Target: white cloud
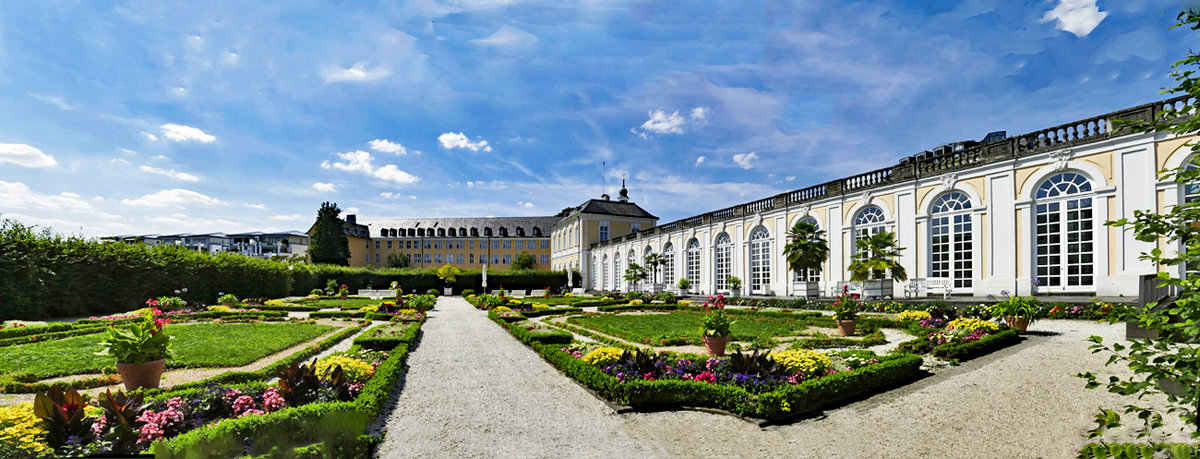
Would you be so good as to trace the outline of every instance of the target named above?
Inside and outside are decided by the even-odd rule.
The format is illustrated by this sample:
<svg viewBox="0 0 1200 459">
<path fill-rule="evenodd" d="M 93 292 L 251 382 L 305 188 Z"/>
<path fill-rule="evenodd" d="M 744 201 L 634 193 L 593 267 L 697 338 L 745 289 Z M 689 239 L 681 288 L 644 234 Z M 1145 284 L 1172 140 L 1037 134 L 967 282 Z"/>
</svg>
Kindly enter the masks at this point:
<svg viewBox="0 0 1200 459">
<path fill-rule="evenodd" d="M 510 48 L 528 48 L 536 45 L 538 38 L 534 35 L 521 29 L 507 25 L 504 25 L 493 34 L 485 38 L 471 40 L 471 42 L 486 46 Z"/>
<path fill-rule="evenodd" d="M 381 192 L 380 196 L 387 199 L 401 199 L 399 198 L 413 199 L 413 200 L 417 199 L 415 195 L 405 195 L 397 193 L 387 192 Z"/>
<path fill-rule="evenodd" d="M 747 154 L 737 154 L 733 155 L 733 161 L 737 164 L 744 169 L 749 169 L 753 167 L 752 162 L 758 158 L 755 152 L 751 152 Z"/>
<path fill-rule="evenodd" d="M 691 120 L 703 120 L 707 119 L 708 114 L 710 110 L 708 107 L 703 106 L 699 106 L 692 109 L 690 116 Z"/>
<path fill-rule="evenodd" d="M 794 181 L 796 177 L 794 176 L 787 176 L 786 178 L 785 176 L 785 181 L 791 182 L 789 181 Z"/>
<path fill-rule="evenodd" d="M 336 154 L 345 162 L 337 162 L 323 161 L 321 165 L 322 169 L 334 169 L 360 173 L 383 180 L 389 181 L 399 184 L 410 184 L 420 180 L 419 178 L 400 169 L 395 164 L 390 164 L 377 168 L 372 163 L 373 157 L 367 152 L 359 150 L 358 151 Z"/>
<path fill-rule="evenodd" d="M 495 180 L 489 181 L 469 181 L 465 182 L 467 188 L 470 189 L 499 190 L 505 189 L 509 186 L 504 182 Z"/>
<path fill-rule="evenodd" d="M 51 156 L 34 147 L 23 144 L 10 144 L 0 143 L 0 163 L 6 162 L 15 164 L 19 166 L 34 168 L 52 167 L 57 165 L 56 160 Z"/>
<path fill-rule="evenodd" d="M 199 182 L 200 178 L 194 175 L 187 173 L 148 166 L 143 165 L 138 169 L 143 172 L 166 176 L 174 179 L 191 182 Z"/>
<path fill-rule="evenodd" d="M 36 192 L 23 183 L 19 182 L 7 182 L 0 180 L 0 200 L 6 208 L 70 211 L 92 211 L 91 205 L 75 193 L 62 193 L 58 195 L 49 195 Z"/>
<path fill-rule="evenodd" d="M 141 134 L 149 140 L 152 141 L 157 141 L 158 137 L 154 134 L 143 131 L 139 132 Z"/>
<path fill-rule="evenodd" d="M 132 156 L 136 156 L 137 152 L 133 150 L 122 148 L 121 151 L 128 155 Z"/>
<path fill-rule="evenodd" d="M 306 219 L 303 215 L 299 214 L 292 214 L 290 215 L 276 215 L 269 217 L 270 220 L 281 221 L 298 221 Z"/>
<path fill-rule="evenodd" d="M 1081 38 L 1091 33 L 1109 13 L 1099 10 L 1095 0 L 1059 0 L 1055 8 L 1045 13 L 1040 22 L 1058 21 L 1057 28 L 1071 33 Z"/>
<path fill-rule="evenodd" d="M 203 143 L 210 143 L 216 141 L 215 137 L 206 133 L 200 129 L 188 126 L 169 123 L 160 126 L 162 135 L 167 138 L 178 142 L 193 141 L 197 141 Z M 153 140 L 155 140 L 152 135 L 147 135 Z"/>
<path fill-rule="evenodd" d="M 661 134 L 682 134 L 685 121 L 683 117 L 679 115 L 678 111 L 668 114 L 661 110 L 656 110 L 649 112 L 650 118 L 640 126 L 640 130 Z"/>
<path fill-rule="evenodd" d="M 165 156 L 160 154 L 153 157 L 152 158 L 152 159 L 157 160 L 164 160 L 169 159 Z"/>
<path fill-rule="evenodd" d="M 391 153 L 399 155 L 404 155 L 408 153 L 408 151 L 402 144 L 391 142 L 385 139 L 376 139 L 369 142 L 369 146 L 373 150 L 386 153 Z M 414 153 L 419 153 L 418 151 L 414 151 Z"/>
<path fill-rule="evenodd" d="M 180 207 L 192 204 L 198 204 L 206 206 L 221 205 L 227 204 L 225 202 L 194 191 L 182 189 L 172 189 L 168 190 L 164 190 L 135 199 L 124 199 L 120 202 L 127 205 L 145 207 Z"/>
<path fill-rule="evenodd" d="M 314 189 L 320 192 L 335 192 L 336 190 L 335 185 L 331 183 L 315 182 L 312 186 Z"/>
<path fill-rule="evenodd" d="M 533 208 L 536 206 L 531 202 L 522 202 L 520 201 L 516 204 L 522 207 L 529 208 Z"/>
<path fill-rule="evenodd" d="M 267 206 L 263 204 L 245 204 L 246 207 L 252 208 L 258 210 L 267 210 Z"/>
<path fill-rule="evenodd" d="M 706 157 L 703 155 L 697 157 L 695 161 L 695 165 L 698 166 L 702 164 L 706 161 Z"/>
<path fill-rule="evenodd" d="M 338 68 L 328 69 L 325 73 L 325 82 L 361 82 L 372 81 L 382 79 L 391 75 L 391 71 L 381 66 L 373 68 L 368 68 L 369 63 L 365 61 L 356 64 L 349 68 Z"/>
<path fill-rule="evenodd" d="M 477 142 L 471 142 L 468 137 L 461 132 L 457 133 L 448 132 L 440 135 L 438 139 L 444 149 L 449 149 L 458 148 L 469 149 L 475 152 L 482 150 L 491 153 L 492 149 L 486 140 L 481 140 Z"/>
<path fill-rule="evenodd" d="M 29 95 L 41 101 L 55 106 L 62 110 L 70 111 L 78 109 L 78 107 L 68 103 L 60 96 L 46 95 L 37 94 L 30 92 Z"/>
<path fill-rule="evenodd" d="M 408 184 L 413 183 L 419 180 L 419 178 L 400 169 L 396 165 L 388 164 L 374 171 L 373 176 L 380 179 L 400 184 Z"/>
<path fill-rule="evenodd" d="M 346 209 L 346 212 L 349 214 L 355 214 L 359 213 L 359 208 L 355 207 L 350 207 Z"/>
<path fill-rule="evenodd" d="M 122 158 L 115 158 L 111 160 L 109 162 L 126 165 L 131 165 L 131 162 Z"/>
</svg>

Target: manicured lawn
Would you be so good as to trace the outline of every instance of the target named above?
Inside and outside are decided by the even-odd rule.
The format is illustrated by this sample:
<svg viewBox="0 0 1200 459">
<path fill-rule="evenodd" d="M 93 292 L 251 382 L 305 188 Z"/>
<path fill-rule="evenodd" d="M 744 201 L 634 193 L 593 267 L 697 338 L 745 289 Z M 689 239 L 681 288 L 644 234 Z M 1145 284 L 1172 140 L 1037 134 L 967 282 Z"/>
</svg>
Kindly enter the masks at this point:
<svg viewBox="0 0 1200 459">
<path fill-rule="evenodd" d="M 358 298 L 349 298 L 344 300 L 335 298 L 331 299 L 321 298 L 322 299 L 296 301 L 297 303 L 324 308 L 352 308 L 356 309 L 366 306 L 378 305 L 385 301 L 394 301 L 386 298 L 382 299 Z"/>
<path fill-rule="evenodd" d="M 529 303 L 553 305 L 572 305 L 579 302 L 592 301 L 596 301 L 601 299 L 600 297 L 584 296 L 556 297 L 544 297 L 537 296 L 533 297 L 528 297 L 518 298 L 518 300 L 524 303 Z"/>
<path fill-rule="evenodd" d="M 167 361 L 167 368 L 200 367 L 228 367 L 245 365 L 282 350 L 314 338 L 334 328 L 328 325 L 272 323 L 241 323 L 221 324 L 201 323 L 197 324 L 173 324 L 166 327 L 167 332 L 173 336 L 172 345 L 176 357 Z M 0 347 L 0 374 L 31 373 L 40 378 L 77 374 L 96 373 L 115 363 L 109 355 L 93 355 L 101 347 L 98 343 L 104 340 L 106 333 L 99 333 L 9 347 Z"/>
<path fill-rule="evenodd" d="M 664 314 L 616 314 L 569 317 L 568 322 L 633 342 L 651 344 L 682 344 L 699 342 L 699 328 L 704 314 L 679 312 Z M 730 317 L 734 320 L 731 329 L 734 340 L 750 340 L 762 336 L 795 336 L 807 328 L 803 323 L 781 319 Z"/>
</svg>

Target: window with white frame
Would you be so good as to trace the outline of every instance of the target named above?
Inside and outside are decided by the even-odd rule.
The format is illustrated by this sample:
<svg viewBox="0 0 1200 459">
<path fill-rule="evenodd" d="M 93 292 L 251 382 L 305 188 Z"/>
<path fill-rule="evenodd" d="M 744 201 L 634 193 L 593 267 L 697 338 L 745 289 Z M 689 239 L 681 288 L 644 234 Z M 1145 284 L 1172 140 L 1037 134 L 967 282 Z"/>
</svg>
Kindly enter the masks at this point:
<svg viewBox="0 0 1200 459">
<path fill-rule="evenodd" d="M 621 283 L 622 272 L 620 264 L 620 258 L 619 253 L 614 254 L 612 261 L 613 267 L 612 265 L 613 274 L 612 285 L 614 290 L 618 290 Z"/>
<path fill-rule="evenodd" d="M 674 274 L 675 268 L 674 259 L 675 261 L 673 244 L 669 242 L 663 247 L 662 277 L 663 283 L 667 285 L 673 285 L 674 281 Z"/>
<path fill-rule="evenodd" d="M 857 256 L 857 241 L 868 238 L 885 230 L 884 222 L 885 218 L 881 208 L 874 206 L 869 206 L 860 210 L 856 215 L 853 221 L 853 226 L 854 244 L 852 247 L 852 254 Z"/>
<path fill-rule="evenodd" d="M 630 232 L 631 234 L 640 231 L 641 224 L 639 223 L 632 223 L 630 227 Z"/>
<path fill-rule="evenodd" d="M 609 282 L 609 258 L 607 254 L 603 258 L 602 267 L 601 290 L 608 290 Z"/>
<path fill-rule="evenodd" d="M 798 282 L 820 282 L 821 278 L 821 271 L 813 269 L 806 269 L 799 272 L 793 272 L 793 281 Z M 815 226 L 818 225 L 816 218 L 809 216 L 805 216 L 799 221 L 802 222 L 811 224 Z"/>
<path fill-rule="evenodd" d="M 973 254 L 971 203 L 969 197 L 961 191 L 952 191 L 942 195 L 935 200 L 930 209 L 930 277 L 951 279 L 954 288 L 968 288 L 972 286 L 973 268 Z"/>
<path fill-rule="evenodd" d="M 599 241 L 603 242 L 609 239 L 609 226 L 608 222 L 599 222 Z"/>
<path fill-rule="evenodd" d="M 1040 184 L 1035 194 L 1036 211 L 1035 215 L 1036 281 L 1040 286 L 1053 289 L 1094 286 L 1093 198 L 1091 182 L 1084 176 L 1075 172 L 1062 172 L 1049 177 Z"/>
<path fill-rule="evenodd" d="M 540 264 L 543 265 L 548 265 L 550 261 L 550 256 L 546 254 L 541 254 L 540 257 Z"/>
<path fill-rule="evenodd" d="M 462 253 L 456 255 L 456 262 L 459 264 L 464 264 L 465 257 Z"/>
<path fill-rule="evenodd" d="M 714 245 L 714 263 L 715 285 L 717 290 L 724 290 L 728 288 L 727 278 L 732 274 L 732 251 L 733 245 L 729 234 L 722 232 L 716 239 Z"/>
<path fill-rule="evenodd" d="M 750 286 L 752 291 L 757 292 L 764 292 L 769 289 L 771 268 L 770 258 L 770 237 L 769 233 L 765 227 L 760 226 L 751 232 L 750 241 Z"/>
<path fill-rule="evenodd" d="M 597 259 L 593 261 L 593 265 L 591 271 L 592 282 L 591 283 L 592 289 L 598 290 L 602 289 L 600 265 L 599 267 L 600 261 Z"/>
<path fill-rule="evenodd" d="M 626 262 L 626 268 L 632 267 L 636 263 L 635 252 L 634 250 L 630 250 L 627 257 Z M 633 286 L 633 281 L 627 281 L 627 288 L 632 290 Z M 623 278 L 624 273 L 622 273 Z"/>
<path fill-rule="evenodd" d="M 512 260 L 512 254 L 504 254 L 503 257 L 503 264 L 511 264 Z"/>
<path fill-rule="evenodd" d="M 687 279 L 694 285 L 699 285 L 700 271 L 701 256 L 700 245 L 697 239 L 692 238 L 686 247 L 686 269 Z"/>
<path fill-rule="evenodd" d="M 513 248 L 512 245 L 513 241 L 511 240 L 504 240 L 503 243 L 503 249 L 510 250 Z"/>
</svg>

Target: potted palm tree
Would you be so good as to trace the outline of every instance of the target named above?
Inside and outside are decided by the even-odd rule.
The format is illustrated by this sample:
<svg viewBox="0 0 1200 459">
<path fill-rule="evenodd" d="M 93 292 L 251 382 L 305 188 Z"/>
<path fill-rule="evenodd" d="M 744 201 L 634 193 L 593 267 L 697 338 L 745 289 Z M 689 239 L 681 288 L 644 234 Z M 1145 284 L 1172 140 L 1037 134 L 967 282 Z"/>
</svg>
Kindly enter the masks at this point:
<svg viewBox="0 0 1200 459">
<path fill-rule="evenodd" d="M 735 276 L 728 276 L 726 280 L 727 285 L 730 290 L 730 296 L 735 297 L 740 296 L 740 292 L 742 287 L 742 281 L 739 277 Z"/>
<path fill-rule="evenodd" d="M 904 281 L 908 279 L 904 268 L 897 260 L 904 247 L 899 247 L 894 232 L 881 231 L 866 238 L 856 240 L 857 257 L 849 266 L 851 273 L 851 280 L 864 283 L 864 296 L 881 298 L 885 296 L 894 297 L 894 280 Z"/>
<path fill-rule="evenodd" d="M 787 236 L 788 242 L 784 247 L 784 252 L 789 266 L 794 273 L 806 273 L 810 271 L 821 271 L 824 261 L 828 258 L 829 252 L 828 244 L 825 238 L 825 232 L 819 229 L 815 223 L 800 221 L 793 226 Z M 800 282 L 804 288 L 799 290 L 805 292 L 806 298 L 814 298 L 819 296 L 819 286 L 817 281 L 809 279 Z"/>
<path fill-rule="evenodd" d="M 663 292 L 663 285 L 658 282 L 658 270 L 659 266 L 665 263 L 665 257 L 658 253 L 651 253 L 645 257 L 645 262 L 651 271 L 651 282 L 649 288 L 651 294 L 657 294 Z"/>
</svg>

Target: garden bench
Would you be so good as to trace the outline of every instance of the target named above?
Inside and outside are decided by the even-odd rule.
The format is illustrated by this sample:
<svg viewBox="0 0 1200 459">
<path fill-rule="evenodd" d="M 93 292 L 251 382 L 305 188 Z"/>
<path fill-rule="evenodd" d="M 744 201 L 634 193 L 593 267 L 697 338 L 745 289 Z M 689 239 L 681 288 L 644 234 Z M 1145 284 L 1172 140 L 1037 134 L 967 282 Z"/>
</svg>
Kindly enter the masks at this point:
<svg viewBox="0 0 1200 459">
<path fill-rule="evenodd" d="M 573 288 L 571 291 L 572 295 L 581 295 L 585 293 L 584 289 L 580 287 L 578 288 Z"/>
<path fill-rule="evenodd" d="M 947 299 L 952 289 L 952 280 L 949 278 L 917 278 L 910 279 L 908 284 L 905 288 L 905 297 L 920 297 L 940 293 L 944 299 Z"/>
<path fill-rule="evenodd" d="M 539 290 L 530 290 L 529 292 L 529 296 L 543 296 L 546 294 L 546 290 L 542 289 L 537 289 Z"/>
<path fill-rule="evenodd" d="M 858 296 L 860 299 L 863 295 L 863 286 L 861 282 L 855 281 L 840 281 L 832 284 L 830 295 L 832 297 L 838 297 L 845 291 L 852 296 Z"/>
</svg>

